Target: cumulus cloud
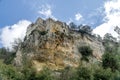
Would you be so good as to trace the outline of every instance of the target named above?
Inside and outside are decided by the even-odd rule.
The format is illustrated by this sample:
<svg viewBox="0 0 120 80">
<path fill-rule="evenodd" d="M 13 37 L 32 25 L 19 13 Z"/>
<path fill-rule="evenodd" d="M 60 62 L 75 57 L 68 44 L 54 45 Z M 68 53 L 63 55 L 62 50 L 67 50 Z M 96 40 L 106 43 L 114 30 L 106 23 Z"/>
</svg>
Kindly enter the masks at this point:
<svg viewBox="0 0 120 80">
<path fill-rule="evenodd" d="M 23 39 L 25 36 L 26 30 L 28 26 L 31 22 L 26 20 L 22 20 L 20 21 L 16 24 L 10 26 L 6 26 L 1 29 L 0 40 L 0 42 L 3 46 L 4 47 L 11 49 L 12 49 L 12 43 L 13 43 L 15 39 L 19 38 L 23 40 Z"/>
<path fill-rule="evenodd" d="M 43 18 L 49 18 L 49 17 L 54 19 L 57 20 L 53 15 L 52 13 L 52 9 L 50 5 L 46 4 L 48 5 L 43 5 L 41 6 L 39 11 L 37 12 L 40 14 L 43 16 L 45 17 Z"/>
<path fill-rule="evenodd" d="M 75 16 L 75 20 L 77 21 L 81 20 L 82 16 L 80 13 L 77 13 Z"/>
<path fill-rule="evenodd" d="M 116 26 L 120 27 L 120 0 L 113 0 L 105 2 L 104 7 L 104 12 L 103 12 L 105 15 L 104 20 L 103 18 L 104 22 L 104 23 L 96 27 L 93 31 L 93 33 L 99 34 L 99 35 L 103 37 L 106 33 L 111 33 L 114 37 L 118 37 L 118 35 L 114 30 L 114 29 Z"/>
</svg>

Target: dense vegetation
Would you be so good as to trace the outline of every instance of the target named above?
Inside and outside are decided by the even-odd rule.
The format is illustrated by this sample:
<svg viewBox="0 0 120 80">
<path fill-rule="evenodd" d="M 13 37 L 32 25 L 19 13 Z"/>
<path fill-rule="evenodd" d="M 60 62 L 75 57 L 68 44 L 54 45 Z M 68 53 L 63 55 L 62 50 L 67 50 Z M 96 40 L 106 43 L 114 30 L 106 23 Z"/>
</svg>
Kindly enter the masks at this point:
<svg viewBox="0 0 120 80">
<path fill-rule="evenodd" d="M 89 61 L 88 57 L 92 55 L 92 49 L 88 46 L 81 46 L 83 47 L 79 47 L 79 52 L 80 52 L 82 56 L 81 60 Z"/>
<path fill-rule="evenodd" d="M 0 80 L 120 80 L 120 46 L 120 42 L 115 39 L 112 35 L 107 33 L 104 37 L 103 40 L 100 36 L 96 36 L 97 39 L 102 42 L 105 48 L 105 52 L 102 57 L 102 60 L 99 62 L 92 64 L 94 63 L 90 63 L 89 59 L 92 55 L 92 50 L 89 45 L 85 46 L 82 46 L 77 49 L 82 56 L 80 60 L 80 66 L 77 68 L 66 67 L 64 70 L 54 71 L 47 69 L 49 68 L 44 68 L 41 72 L 37 73 L 35 71 L 32 67 L 27 65 L 27 64 L 21 69 L 20 69 L 17 67 L 13 66 L 13 60 L 16 54 L 17 49 L 20 43 L 16 42 L 14 46 L 14 50 L 12 51 L 6 50 L 8 49 L 2 48 L 0 50 Z M 91 32 L 91 30 L 89 26 L 84 26 L 81 28 L 80 29 L 84 31 L 84 30 L 89 32 L 90 34 Z M 73 23 L 71 23 L 71 28 L 75 28 Z M 41 34 L 45 34 L 43 31 Z M 81 63 L 85 62 L 85 64 L 81 64 Z"/>
</svg>

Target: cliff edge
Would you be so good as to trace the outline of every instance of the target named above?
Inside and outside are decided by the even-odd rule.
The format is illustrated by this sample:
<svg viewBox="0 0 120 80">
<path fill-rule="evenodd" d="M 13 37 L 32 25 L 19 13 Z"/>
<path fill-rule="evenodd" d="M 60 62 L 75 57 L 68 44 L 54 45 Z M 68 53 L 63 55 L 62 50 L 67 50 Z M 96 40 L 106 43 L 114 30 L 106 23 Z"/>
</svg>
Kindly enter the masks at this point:
<svg viewBox="0 0 120 80">
<path fill-rule="evenodd" d="M 31 24 L 27 29 L 27 32 L 23 42 L 19 47 L 17 52 L 16 54 L 16 58 L 14 59 L 16 67 L 17 66 L 21 66 L 24 64 L 31 63 L 32 66 L 36 68 L 37 71 L 39 71 L 45 67 L 45 66 L 50 68 L 54 70 L 63 69 L 68 66 L 75 67 L 79 66 L 81 55 L 78 50 L 79 47 L 87 45 L 91 47 L 93 51 L 93 56 L 94 60 L 100 61 L 101 57 L 104 52 L 104 48 L 101 42 L 100 42 L 96 39 L 88 34 L 85 33 L 83 36 L 83 33 L 73 30 L 71 30 L 67 24 L 63 22 L 59 21 L 54 21 L 53 19 L 49 18 L 45 20 L 38 18 L 36 22 Z"/>
</svg>

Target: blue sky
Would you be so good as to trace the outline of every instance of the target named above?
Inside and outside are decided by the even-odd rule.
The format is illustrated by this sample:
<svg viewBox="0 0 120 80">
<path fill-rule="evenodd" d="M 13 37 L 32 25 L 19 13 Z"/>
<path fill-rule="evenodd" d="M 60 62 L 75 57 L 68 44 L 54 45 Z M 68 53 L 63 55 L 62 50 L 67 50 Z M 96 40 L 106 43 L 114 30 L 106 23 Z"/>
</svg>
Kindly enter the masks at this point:
<svg viewBox="0 0 120 80">
<path fill-rule="evenodd" d="M 82 24 L 86 24 L 92 27 L 93 29 L 93 33 L 99 34 L 99 35 L 103 37 L 105 33 L 109 33 L 114 34 L 112 35 L 116 37 L 118 36 L 113 30 L 116 25 L 119 26 L 120 24 L 120 0 L 0 0 L 0 40 L 0 46 L 11 48 L 11 44 L 15 41 L 13 40 L 19 38 L 23 39 L 25 35 L 28 25 L 32 23 L 33 22 L 35 22 L 38 17 L 45 19 L 49 17 L 53 18 L 53 19 L 62 21 L 68 23 L 73 22 L 77 24 L 77 25 Z"/>
<path fill-rule="evenodd" d="M 7 25 L 11 25 L 19 21 L 20 20 L 24 19 L 29 20 L 33 22 L 38 18 L 36 17 L 43 17 L 43 18 L 45 17 L 37 12 L 41 9 L 39 8 L 44 5 L 44 6 L 49 5 L 51 7 L 52 15 L 57 18 L 57 19 L 62 21 L 67 22 L 71 19 L 77 24 L 86 24 L 90 25 L 94 27 L 98 25 L 102 22 L 101 16 L 102 17 L 103 16 L 98 10 L 103 4 L 103 0 L 91 0 L 93 1 L 87 0 L 75 0 L 77 1 L 71 0 L 72 1 L 68 0 L 2 0 L 0 3 L 0 11 L 1 9 L 0 16 L 0 27 L 3 27 Z M 83 16 L 84 20 L 79 20 L 77 21 L 73 18 L 75 18 L 75 14 L 76 14 L 79 13 Z M 97 12 L 97 16 L 96 14 Z M 99 20 L 100 18 L 101 20 Z M 96 21 L 97 19 L 97 23 Z"/>
</svg>

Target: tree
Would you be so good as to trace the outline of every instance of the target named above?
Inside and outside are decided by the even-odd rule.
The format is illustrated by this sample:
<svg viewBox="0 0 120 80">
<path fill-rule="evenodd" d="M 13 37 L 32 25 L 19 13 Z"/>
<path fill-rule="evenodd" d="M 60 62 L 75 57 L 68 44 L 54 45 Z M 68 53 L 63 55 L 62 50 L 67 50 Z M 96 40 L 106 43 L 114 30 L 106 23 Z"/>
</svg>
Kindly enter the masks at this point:
<svg viewBox="0 0 120 80">
<path fill-rule="evenodd" d="M 5 55 L 7 51 L 6 48 L 2 47 L 4 48 L 0 48 L 0 53 L 1 55 Z"/>
<path fill-rule="evenodd" d="M 16 54 L 15 52 L 10 51 L 5 48 L 0 48 L 0 59 L 2 59 L 3 60 L 5 64 L 11 64 L 11 63 L 13 60 Z"/>
<path fill-rule="evenodd" d="M 93 80 L 92 77 L 92 71 L 87 67 L 82 67 L 80 66 L 77 70 L 77 79 L 75 80 Z"/>
<path fill-rule="evenodd" d="M 21 72 L 17 71 L 17 70 L 14 66 L 10 65 L 8 65 L 4 64 L 1 60 L 0 63 L 0 74 L 1 80 L 23 80 L 24 78 L 23 79 L 23 74 Z"/>
<path fill-rule="evenodd" d="M 75 71 L 70 67 L 68 66 L 63 70 L 61 71 L 60 78 L 59 80 L 75 80 L 76 76 L 76 75 Z"/>
<path fill-rule="evenodd" d="M 102 37 L 99 35 L 95 35 L 95 37 L 96 37 L 98 41 L 102 42 Z"/>
<path fill-rule="evenodd" d="M 7 51 L 4 47 L 2 48 L 0 48 L 0 59 L 5 59 Z"/>
<path fill-rule="evenodd" d="M 36 80 L 36 75 L 35 77 L 36 74 L 35 69 L 28 67 L 24 66 L 21 71 L 22 75 L 23 73 L 24 80 Z"/>
<path fill-rule="evenodd" d="M 111 68 L 112 71 L 118 70 L 120 66 L 118 61 L 115 55 L 113 55 L 115 54 L 105 53 L 102 58 L 102 64 L 103 68 L 107 69 L 105 68 Z"/>
<path fill-rule="evenodd" d="M 92 55 L 93 50 L 88 46 L 81 46 L 80 48 L 79 46 L 79 51 L 82 55 L 82 59 L 86 61 L 90 61 L 88 60 L 88 56 Z"/>
<path fill-rule="evenodd" d="M 110 41 L 115 42 L 118 40 L 109 33 L 107 33 L 104 35 L 104 39 L 102 40 L 106 41 Z"/>
<path fill-rule="evenodd" d="M 117 25 L 114 29 L 114 31 L 120 35 L 120 29 Z"/>
<path fill-rule="evenodd" d="M 72 21 L 69 25 L 70 28 L 72 29 L 76 29 L 77 28 L 77 24 L 76 26 Z"/>
<path fill-rule="evenodd" d="M 86 25 L 82 26 L 81 25 L 80 30 L 86 31 L 84 32 L 91 34 L 92 32 L 92 30 L 90 26 Z"/>
<path fill-rule="evenodd" d="M 0 51 L 1 55 L 0 56 L 0 58 L 1 56 L 5 64 L 11 64 L 14 59 L 16 55 L 16 53 L 20 44 L 22 43 L 22 40 L 20 39 L 16 39 L 12 44 L 12 48 L 14 49 L 10 50 L 5 48 L 1 48 Z"/>
<path fill-rule="evenodd" d="M 19 37 L 17 40 L 16 38 L 12 44 L 12 45 L 13 50 L 11 51 L 16 52 L 17 51 L 19 46 L 22 42 L 22 41 Z"/>
<path fill-rule="evenodd" d="M 110 69 L 104 69 L 101 67 L 100 67 L 96 69 L 93 74 L 94 78 L 94 80 L 115 80 L 113 78 L 113 74 Z"/>
<path fill-rule="evenodd" d="M 110 33 L 108 33 L 104 35 L 103 44 L 105 48 L 105 53 L 114 53 L 115 54 L 116 53 L 119 46 L 119 42 L 118 44 L 116 37 L 115 39 Z"/>
</svg>

